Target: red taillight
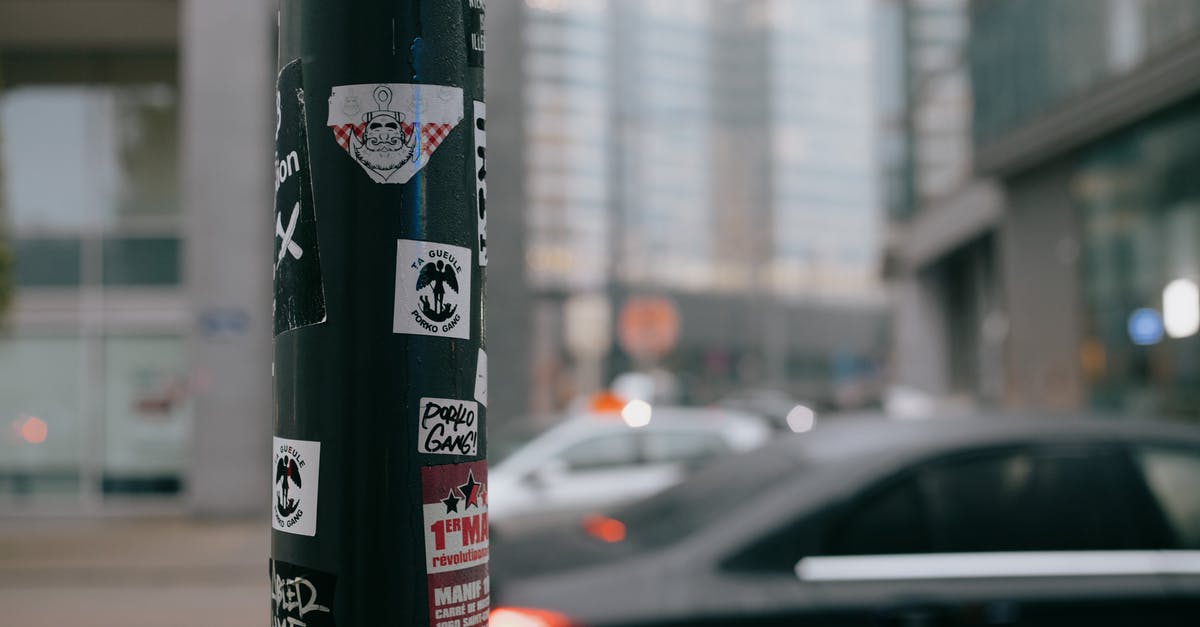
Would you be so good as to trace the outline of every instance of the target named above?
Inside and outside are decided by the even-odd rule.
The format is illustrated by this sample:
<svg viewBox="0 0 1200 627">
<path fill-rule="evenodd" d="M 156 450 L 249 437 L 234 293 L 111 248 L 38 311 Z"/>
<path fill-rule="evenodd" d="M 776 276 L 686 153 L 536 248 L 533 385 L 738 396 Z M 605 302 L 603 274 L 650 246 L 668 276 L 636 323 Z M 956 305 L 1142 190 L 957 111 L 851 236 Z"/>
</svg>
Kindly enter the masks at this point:
<svg viewBox="0 0 1200 627">
<path fill-rule="evenodd" d="M 547 610 L 527 608 L 499 607 L 490 612 L 489 627 L 581 627 L 578 623 L 573 622 L 563 614 Z"/>
<path fill-rule="evenodd" d="M 589 515 L 582 520 L 584 530 L 588 535 L 608 543 L 617 543 L 623 541 L 626 536 L 626 528 L 625 524 L 618 520 L 606 516 L 598 515 Z"/>
</svg>

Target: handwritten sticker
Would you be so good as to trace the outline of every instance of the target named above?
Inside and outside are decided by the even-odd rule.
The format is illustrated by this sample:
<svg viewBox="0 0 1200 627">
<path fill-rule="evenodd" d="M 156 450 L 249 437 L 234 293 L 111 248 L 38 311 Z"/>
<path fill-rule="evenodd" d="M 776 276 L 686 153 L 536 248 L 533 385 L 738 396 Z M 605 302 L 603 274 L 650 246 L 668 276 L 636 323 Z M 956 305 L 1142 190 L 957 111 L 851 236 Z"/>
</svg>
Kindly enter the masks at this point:
<svg viewBox="0 0 1200 627">
<path fill-rule="evenodd" d="M 475 382 L 474 397 L 478 402 L 486 407 L 488 402 L 488 365 L 486 352 L 481 348 L 478 352 L 476 376 Z"/>
<path fill-rule="evenodd" d="M 429 624 L 436 627 L 465 627 L 487 624 L 490 595 L 488 573 L 489 539 L 487 519 L 487 461 L 422 467 L 422 489 L 430 615 Z"/>
<path fill-rule="evenodd" d="M 469 339 L 471 330 L 471 250 L 463 247 L 424 241 L 397 239 L 397 264 L 394 309 L 393 332 Z"/>
<path fill-rule="evenodd" d="M 327 573 L 277 560 L 270 560 L 270 578 L 272 622 L 272 627 L 336 627 L 333 611 L 336 577 Z"/>
<path fill-rule="evenodd" d="M 274 336 L 299 327 L 322 323 L 326 320 L 326 308 L 318 247 L 316 217 L 309 168 L 309 151 L 300 59 L 286 65 L 278 76 L 276 100 L 277 124 L 276 132 L 274 229 L 275 233 L 273 292 Z"/>
<path fill-rule="evenodd" d="M 320 453 L 320 442 L 297 440 L 274 437 L 272 527 L 279 531 L 313 537 L 316 533 Z"/>
<path fill-rule="evenodd" d="M 408 182 L 427 162 L 434 152 L 463 118 L 462 88 L 436 85 L 378 83 L 335 86 L 331 90 L 327 123 L 339 145 L 377 183 L 400 184 Z"/>
<path fill-rule="evenodd" d="M 487 192 L 486 173 L 486 107 L 484 102 L 474 101 L 474 115 L 475 165 L 476 205 L 478 232 L 478 262 L 480 266 L 488 266 L 486 196 Z"/>
<path fill-rule="evenodd" d="M 436 398 L 421 398 L 420 404 L 418 451 L 422 453 L 458 455 L 473 455 L 477 454 L 478 424 L 478 406 L 476 402 Z"/>
</svg>

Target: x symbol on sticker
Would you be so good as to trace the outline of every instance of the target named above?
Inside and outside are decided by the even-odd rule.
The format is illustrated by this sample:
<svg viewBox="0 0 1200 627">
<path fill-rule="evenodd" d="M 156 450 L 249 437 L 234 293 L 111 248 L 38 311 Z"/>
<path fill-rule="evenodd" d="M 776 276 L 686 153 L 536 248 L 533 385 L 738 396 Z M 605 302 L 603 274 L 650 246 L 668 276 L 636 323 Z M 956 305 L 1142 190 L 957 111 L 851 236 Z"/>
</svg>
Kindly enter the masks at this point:
<svg viewBox="0 0 1200 627">
<path fill-rule="evenodd" d="M 286 229 L 283 228 L 281 220 L 281 213 L 277 214 L 276 227 L 276 235 L 282 239 L 281 245 L 276 264 L 276 269 L 289 252 L 294 259 L 299 260 L 303 254 L 303 250 L 293 239 L 301 203 L 297 202 L 294 206 L 290 216 L 288 225 Z"/>
</svg>

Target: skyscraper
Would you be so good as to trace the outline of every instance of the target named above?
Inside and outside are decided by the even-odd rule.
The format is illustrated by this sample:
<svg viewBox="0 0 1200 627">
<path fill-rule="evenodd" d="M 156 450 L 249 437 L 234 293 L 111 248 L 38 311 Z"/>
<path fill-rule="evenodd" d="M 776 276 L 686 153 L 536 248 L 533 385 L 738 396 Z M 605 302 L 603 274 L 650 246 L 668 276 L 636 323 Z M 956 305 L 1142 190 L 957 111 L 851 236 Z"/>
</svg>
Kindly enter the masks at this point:
<svg viewBox="0 0 1200 627">
<path fill-rule="evenodd" d="M 878 314 L 879 213 L 874 181 L 872 143 L 871 2 L 679 0 L 527 0 L 525 20 L 528 172 L 529 274 L 541 296 L 540 324 L 560 336 L 571 326 L 564 303 L 578 293 L 598 293 L 608 298 L 613 320 L 625 296 L 641 293 L 671 294 L 728 322 L 688 325 L 701 317 L 686 312 L 681 352 L 703 357 L 713 347 L 761 361 L 785 383 L 795 353 L 815 352 L 817 361 L 830 359 L 831 346 L 792 347 L 768 335 L 824 327 L 823 317 L 846 307 Z M 565 362 L 565 348 L 540 347 L 550 370 Z M 766 332 L 729 329 L 750 320 Z M 806 308 L 802 315 L 788 309 L 788 302 Z"/>
</svg>

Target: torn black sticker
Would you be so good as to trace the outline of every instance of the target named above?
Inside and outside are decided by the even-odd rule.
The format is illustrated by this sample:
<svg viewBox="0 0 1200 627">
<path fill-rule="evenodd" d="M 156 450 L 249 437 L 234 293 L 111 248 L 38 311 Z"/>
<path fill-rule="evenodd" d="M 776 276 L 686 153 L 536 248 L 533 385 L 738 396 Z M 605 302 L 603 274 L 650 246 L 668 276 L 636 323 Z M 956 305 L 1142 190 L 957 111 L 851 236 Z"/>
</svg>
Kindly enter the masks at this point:
<svg viewBox="0 0 1200 627">
<path fill-rule="evenodd" d="M 331 574 L 277 560 L 270 560 L 270 574 L 272 627 L 336 627 L 333 611 L 336 577 Z"/>
<path fill-rule="evenodd" d="M 277 117 L 275 164 L 274 269 L 274 335 L 300 327 L 321 323 L 326 320 L 326 308 L 319 256 L 316 217 L 309 166 L 309 155 L 301 65 L 299 58 L 286 65 L 279 74 L 276 105 Z"/>
</svg>

